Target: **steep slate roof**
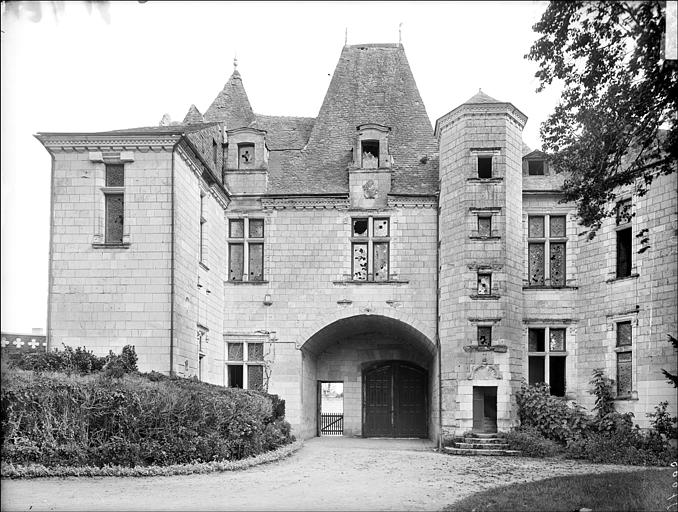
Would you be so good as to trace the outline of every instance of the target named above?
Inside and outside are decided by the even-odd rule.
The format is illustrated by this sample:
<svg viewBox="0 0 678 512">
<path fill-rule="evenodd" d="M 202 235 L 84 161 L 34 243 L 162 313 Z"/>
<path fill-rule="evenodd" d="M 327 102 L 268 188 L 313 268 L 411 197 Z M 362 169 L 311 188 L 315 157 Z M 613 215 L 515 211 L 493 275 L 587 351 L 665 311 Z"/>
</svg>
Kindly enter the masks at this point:
<svg viewBox="0 0 678 512">
<path fill-rule="evenodd" d="M 463 103 L 466 104 L 473 104 L 494 103 L 504 103 L 500 101 L 493 98 L 486 94 L 480 89 L 478 90 L 480 91 Z"/>
<path fill-rule="evenodd" d="M 348 166 L 352 160 L 352 149 L 357 133 L 357 125 L 375 123 L 390 127 L 389 148 L 393 161 L 392 194 L 435 194 L 438 185 L 437 147 L 432 128 L 402 46 L 397 44 L 364 44 L 344 47 L 326 95 L 306 146 L 302 151 L 275 155 L 271 153 L 269 161 L 269 194 L 299 194 L 348 193 Z"/>
<path fill-rule="evenodd" d="M 224 122 L 228 130 L 252 125 L 256 119 L 243 85 L 240 73 L 235 69 L 233 73 L 225 85 L 223 89 L 217 96 L 205 113 L 204 118 L 205 122 Z"/>
<path fill-rule="evenodd" d="M 269 150 L 302 149 L 308 141 L 315 119 L 313 118 L 278 116 L 268 116 L 256 114 L 256 128 L 267 131 L 266 138 L 266 142 Z"/>
<path fill-rule="evenodd" d="M 203 122 L 203 116 L 194 104 L 192 104 L 189 109 L 183 121 L 183 124 L 194 124 Z"/>
</svg>

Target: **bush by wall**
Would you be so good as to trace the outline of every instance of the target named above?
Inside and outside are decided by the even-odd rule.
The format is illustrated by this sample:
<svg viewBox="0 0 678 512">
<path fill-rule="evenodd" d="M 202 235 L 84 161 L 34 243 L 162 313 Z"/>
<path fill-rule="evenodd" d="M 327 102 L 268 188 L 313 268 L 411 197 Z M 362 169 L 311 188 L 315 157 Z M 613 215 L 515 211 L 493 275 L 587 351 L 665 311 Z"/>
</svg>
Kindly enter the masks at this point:
<svg viewBox="0 0 678 512">
<path fill-rule="evenodd" d="M 120 355 L 114 354 L 111 350 L 107 356 L 100 357 L 83 347 L 74 348 L 64 345 L 62 350 L 54 350 L 46 352 L 39 352 L 24 354 L 11 365 L 21 369 L 42 372 L 46 371 L 85 375 L 104 371 L 110 375 L 118 377 L 125 373 L 137 371 L 137 357 L 134 346 L 126 345 Z"/>
<path fill-rule="evenodd" d="M 509 445 L 509 449 L 520 451 L 523 456 L 541 458 L 555 456 L 564 451 L 562 446 L 556 442 L 546 438 L 534 427 L 520 427 L 505 434 L 505 440 Z"/>
<path fill-rule="evenodd" d="M 137 466 L 181 464 L 199 462 L 237 460 L 274 449 L 293 440 L 289 425 L 279 414 L 284 414 L 284 402 L 259 392 L 225 388 L 185 379 L 165 378 L 154 380 L 150 375 L 124 374 L 120 379 L 109 373 L 77 375 L 4 369 L 2 379 L 1 403 L 2 413 L 2 460 L 11 464 L 73 465 L 102 467 L 106 465 Z M 119 355 L 115 366 L 124 368 L 126 364 Z"/>
</svg>

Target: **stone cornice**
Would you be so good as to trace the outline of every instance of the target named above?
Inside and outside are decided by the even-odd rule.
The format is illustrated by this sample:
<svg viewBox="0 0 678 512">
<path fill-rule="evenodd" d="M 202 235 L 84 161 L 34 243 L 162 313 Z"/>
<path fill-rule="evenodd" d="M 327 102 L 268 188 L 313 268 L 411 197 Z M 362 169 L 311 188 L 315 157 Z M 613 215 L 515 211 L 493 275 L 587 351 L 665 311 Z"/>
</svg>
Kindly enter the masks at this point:
<svg viewBox="0 0 678 512">
<path fill-rule="evenodd" d="M 350 205 L 349 197 L 316 196 L 301 196 L 299 197 L 262 197 L 262 206 L 264 210 L 277 209 L 348 209 Z"/>
<path fill-rule="evenodd" d="M 66 151 L 70 150 L 95 151 L 104 148 L 111 148 L 117 150 L 138 150 L 145 148 L 171 150 L 180 138 L 180 134 L 174 135 L 166 134 L 153 136 L 127 135 L 67 134 L 38 134 L 34 136 L 48 149 L 54 151 Z"/>
<path fill-rule="evenodd" d="M 501 115 L 518 124 L 521 128 L 524 127 L 527 121 L 527 116 L 510 103 L 477 103 L 475 104 L 463 104 L 443 116 L 436 121 L 435 130 L 434 132 L 436 137 L 440 137 L 442 131 L 462 117 L 467 116 L 483 116 L 490 115 L 494 116 Z"/>
<path fill-rule="evenodd" d="M 438 199 L 434 196 L 407 196 L 389 195 L 387 201 L 388 208 L 389 207 L 418 208 L 436 208 L 438 205 Z"/>
</svg>

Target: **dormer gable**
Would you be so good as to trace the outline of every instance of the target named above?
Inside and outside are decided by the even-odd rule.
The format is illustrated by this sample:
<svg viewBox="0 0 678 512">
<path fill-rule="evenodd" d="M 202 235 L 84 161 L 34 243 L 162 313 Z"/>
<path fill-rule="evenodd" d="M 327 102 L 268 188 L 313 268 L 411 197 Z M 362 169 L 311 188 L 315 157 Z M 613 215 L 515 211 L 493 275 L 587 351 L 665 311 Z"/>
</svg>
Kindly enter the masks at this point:
<svg viewBox="0 0 678 512">
<path fill-rule="evenodd" d="M 268 157 L 269 153 L 265 140 L 266 132 L 255 128 L 245 127 L 226 131 L 227 141 L 227 150 L 226 169 L 243 171 L 252 170 L 265 170 L 268 166 Z"/>
<path fill-rule="evenodd" d="M 389 136 L 392 128 L 374 123 L 366 123 L 356 126 L 357 133 L 353 150 L 353 169 L 391 169 L 391 157 L 389 147 Z"/>
<path fill-rule="evenodd" d="M 523 176 L 547 176 L 551 174 L 550 172 L 548 158 L 547 154 L 539 150 L 534 150 L 523 156 Z"/>
</svg>

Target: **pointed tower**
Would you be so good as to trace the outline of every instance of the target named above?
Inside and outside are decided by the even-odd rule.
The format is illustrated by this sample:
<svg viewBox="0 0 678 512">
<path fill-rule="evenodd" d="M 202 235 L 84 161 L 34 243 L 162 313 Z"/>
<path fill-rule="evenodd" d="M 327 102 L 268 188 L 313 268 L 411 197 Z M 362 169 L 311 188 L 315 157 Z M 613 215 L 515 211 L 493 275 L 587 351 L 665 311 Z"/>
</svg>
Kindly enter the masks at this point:
<svg viewBox="0 0 678 512">
<path fill-rule="evenodd" d="M 507 429 L 516 423 L 515 396 L 523 375 L 522 363 L 524 351 L 521 340 L 523 252 L 522 235 L 522 130 L 528 118 L 510 103 L 501 102 L 480 91 L 476 95 L 438 120 L 436 126 L 440 154 L 439 239 L 440 290 L 439 301 L 439 331 L 441 347 L 443 410 L 443 431 L 453 435 L 471 429 L 479 433 Z"/>
<path fill-rule="evenodd" d="M 199 124 L 204 122 L 203 116 L 194 104 L 192 104 L 189 109 L 182 123 L 183 124 Z"/>
<path fill-rule="evenodd" d="M 237 59 L 234 59 L 234 71 L 222 90 L 217 96 L 204 115 L 205 122 L 223 122 L 229 130 L 237 128 L 252 126 L 256 121 L 256 118 L 249 101 L 243 85 L 241 76 L 237 68 Z"/>
</svg>

